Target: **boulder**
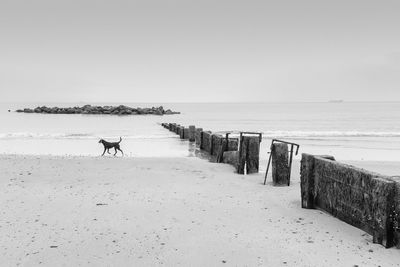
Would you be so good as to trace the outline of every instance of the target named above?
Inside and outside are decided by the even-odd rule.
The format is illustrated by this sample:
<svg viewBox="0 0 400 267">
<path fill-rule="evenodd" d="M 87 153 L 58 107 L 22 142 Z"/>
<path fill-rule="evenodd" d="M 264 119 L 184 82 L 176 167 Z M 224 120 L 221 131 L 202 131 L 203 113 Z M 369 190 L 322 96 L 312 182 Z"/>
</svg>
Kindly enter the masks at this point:
<svg viewBox="0 0 400 267">
<path fill-rule="evenodd" d="M 163 115 L 163 112 L 161 110 L 157 109 L 154 111 L 154 114 L 159 115 Z"/>
</svg>

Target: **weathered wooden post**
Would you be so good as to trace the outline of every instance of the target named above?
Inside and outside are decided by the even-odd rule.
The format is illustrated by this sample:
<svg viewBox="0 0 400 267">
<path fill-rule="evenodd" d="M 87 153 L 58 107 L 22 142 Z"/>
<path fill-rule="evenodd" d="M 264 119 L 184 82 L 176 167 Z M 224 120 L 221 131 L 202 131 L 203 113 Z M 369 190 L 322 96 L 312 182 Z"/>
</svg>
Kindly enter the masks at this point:
<svg viewBox="0 0 400 267">
<path fill-rule="evenodd" d="M 257 134 L 260 136 L 244 136 L 242 132 L 240 138 L 239 154 L 239 158 L 237 172 L 240 174 L 245 174 L 245 166 L 246 168 L 246 174 L 258 173 L 259 169 L 259 155 L 261 138 L 261 134 Z"/>
<path fill-rule="evenodd" d="M 181 139 L 184 139 L 185 129 L 185 127 L 184 126 L 180 126 L 179 129 L 179 135 Z"/>
<path fill-rule="evenodd" d="M 230 133 L 225 133 L 225 135 L 217 134 L 213 135 L 212 140 L 213 143 L 212 148 L 212 152 L 211 154 L 215 157 L 215 161 L 219 163 L 223 162 L 223 157 L 225 152 L 230 151 L 237 151 L 238 149 L 238 139 L 236 138 L 229 138 Z"/>
<path fill-rule="evenodd" d="M 229 132 L 224 135 L 220 134 L 216 134 L 212 135 L 212 139 L 211 154 L 214 157 L 211 159 L 216 161 L 214 162 L 220 163 L 224 162 L 224 156 L 225 152 L 233 151 L 237 151 L 238 149 L 238 139 L 236 138 L 229 138 L 230 133 Z M 227 153 L 226 156 L 232 158 L 231 154 Z M 231 158 L 226 160 L 227 162 L 232 162 Z"/>
<path fill-rule="evenodd" d="M 211 148 L 210 154 L 213 156 L 217 156 L 218 152 L 222 149 L 222 143 L 223 137 L 219 134 L 213 134 L 211 138 L 212 145 Z"/>
<path fill-rule="evenodd" d="M 247 174 L 256 173 L 260 172 L 259 171 L 259 158 L 260 146 L 261 138 L 252 136 L 248 139 L 248 150 L 246 167 L 247 169 Z"/>
<path fill-rule="evenodd" d="M 301 198 L 302 208 L 311 209 L 315 209 L 315 198 L 314 194 L 315 192 L 314 183 L 315 177 L 314 164 L 316 155 L 314 155 L 303 153 L 302 156 L 300 166 L 300 174 Z M 328 155 L 319 155 L 318 157 L 324 158 L 335 162 L 335 157 Z"/>
<path fill-rule="evenodd" d="M 204 129 L 201 133 L 201 137 L 200 148 L 202 150 L 204 150 L 206 138 L 205 133 L 209 131 L 204 131 Z"/>
<path fill-rule="evenodd" d="M 181 140 L 182 138 L 183 140 L 184 129 L 181 125 L 179 128 L 178 134 Z"/>
<path fill-rule="evenodd" d="M 197 146 L 201 147 L 202 140 L 202 136 L 203 130 L 202 128 L 196 128 L 195 135 L 195 142 Z"/>
<path fill-rule="evenodd" d="M 392 222 L 397 225 L 394 225 L 394 246 L 395 244 L 398 249 L 400 249 L 400 176 L 391 177 L 391 178 L 395 183 L 395 188 L 393 213 L 393 217 Z"/>
<path fill-rule="evenodd" d="M 183 137 L 184 133 L 184 126 L 180 126 L 179 129 L 179 136 L 182 138 L 180 139 L 184 139 L 181 137 Z"/>
<path fill-rule="evenodd" d="M 212 161 L 214 161 L 218 163 L 221 163 L 223 159 L 223 154 L 227 149 L 227 141 L 225 137 L 220 134 L 215 134 L 213 135 L 212 136 L 212 145 L 210 154 L 212 155 Z"/>
<path fill-rule="evenodd" d="M 196 129 L 194 125 L 190 125 L 188 129 L 188 138 L 190 142 L 194 142 L 195 141 L 195 137 Z"/>
<path fill-rule="evenodd" d="M 314 156 L 312 155 L 307 154 L 303 153 L 302 156 L 300 169 L 301 191 L 301 200 L 302 208 L 311 209 L 315 208 L 314 207 Z"/>
<path fill-rule="evenodd" d="M 210 137 L 209 141 L 210 139 L 210 143 L 209 152 L 212 157 L 213 154 L 214 146 L 213 139 L 215 134 L 213 133 L 211 133 Z"/>
<path fill-rule="evenodd" d="M 272 167 L 272 176 L 273 184 L 276 185 L 289 185 L 290 183 L 290 171 L 288 163 L 289 162 L 288 153 L 288 144 L 284 143 L 274 143 L 271 145 Z"/>
<path fill-rule="evenodd" d="M 175 133 L 178 135 L 180 135 L 180 126 L 178 123 L 175 127 Z"/>
<path fill-rule="evenodd" d="M 183 135 L 182 139 L 187 139 L 185 140 L 189 139 L 189 128 L 183 127 Z"/>
<path fill-rule="evenodd" d="M 201 148 L 202 149 L 209 153 L 211 152 L 212 148 L 212 144 L 211 140 L 212 134 L 210 131 L 205 131 L 207 132 L 203 132 Z"/>
<path fill-rule="evenodd" d="M 268 162 L 265 176 L 264 181 L 264 185 L 266 184 L 269 168 L 271 164 L 271 160 L 272 158 L 273 172 L 273 179 L 274 185 L 283 185 L 286 183 L 288 187 L 290 185 L 291 167 L 292 169 L 293 152 L 297 156 L 300 145 L 294 143 L 276 139 L 273 139 L 270 147 L 271 151 Z M 290 145 L 290 152 L 288 146 L 288 145 Z M 277 146 L 276 143 L 280 143 Z"/>
<path fill-rule="evenodd" d="M 238 138 L 228 138 L 228 144 L 227 151 L 238 151 L 239 142 Z"/>
<path fill-rule="evenodd" d="M 245 174 L 245 168 L 247 159 L 247 155 L 248 139 L 243 137 L 242 136 L 240 142 L 238 160 L 237 173 L 241 174 Z"/>
</svg>

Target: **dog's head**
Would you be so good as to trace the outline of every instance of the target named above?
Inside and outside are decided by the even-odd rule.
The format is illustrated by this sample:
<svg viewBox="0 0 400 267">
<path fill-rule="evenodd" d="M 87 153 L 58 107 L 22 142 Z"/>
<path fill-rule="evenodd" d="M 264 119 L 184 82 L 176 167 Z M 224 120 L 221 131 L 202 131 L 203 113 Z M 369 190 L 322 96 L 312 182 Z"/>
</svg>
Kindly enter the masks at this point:
<svg viewBox="0 0 400 267">
<path fill-rule="evenodd" d="M 102 139 L 100 139 L 98 143 L 103 143 L 105 141 Z"/>
</svg>

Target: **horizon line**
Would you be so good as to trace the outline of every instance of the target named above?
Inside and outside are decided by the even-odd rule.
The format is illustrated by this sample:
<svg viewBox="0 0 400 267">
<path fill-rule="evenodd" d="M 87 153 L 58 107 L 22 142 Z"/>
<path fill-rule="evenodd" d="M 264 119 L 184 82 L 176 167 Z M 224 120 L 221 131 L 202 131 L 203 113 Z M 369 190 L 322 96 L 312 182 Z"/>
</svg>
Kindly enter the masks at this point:
<svg viewBox="0 0 400 267">
<path fill-rule="evenodd" d="M 133 101 L 0 101 L 0 104 L 14 104 L 21 103 L 32 104 L 43 103 L 50 104 L 54 103 L 67 104 L 102 104 L 106 103 L 119 104 L 129 103 L 136 104 L 138 103 L 143 104 L 277 104 L 281 103 L 284 104 L 307 103 L 326 103 L 331 104 L 354 103 L 399 103 L 400 100 L 382 100 L 378 101 L 366 100 L 367 101 L 359 100 L 349 100 L 351 101 L 342 100 L 338 103 L 339 102 L 332 102 L 335 100 L 328 100 L 324 101 L 319 101 L 195 101 L 197 102 L 191 101 L 168 101 L 162 102 L 156 101 L 152 102 L 148 101 L 141 101 L 137 102 Z"/>
</svg>

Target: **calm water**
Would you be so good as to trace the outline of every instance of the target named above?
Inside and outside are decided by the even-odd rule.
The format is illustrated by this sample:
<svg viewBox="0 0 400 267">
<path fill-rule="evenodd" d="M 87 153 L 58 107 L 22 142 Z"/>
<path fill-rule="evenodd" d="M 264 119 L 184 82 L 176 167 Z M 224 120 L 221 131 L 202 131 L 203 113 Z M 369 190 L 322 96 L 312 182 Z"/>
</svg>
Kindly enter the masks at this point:
<svg viewBox="0 0 400 267">
<path fill-rule="evenodd" d="M 245 104 L 241 103 L 221 104 L 165 104 L 164 107 L 183 112 L 179 115 L 161 116 L 141 116 L 69 115 L 35 114 L 25 114 L 6 111 L 26 107 L 33 107 L 44 104 L 51 106 L 74 106 L 79 104 L 36 103 L 30 104 L 12 104 L 0 104 L 0 153 L 46 154 L 61 155 L 89 155 L 96 156 L 102 153 L 102 146 L 96 142 L 101 138 L 116 140 L 122 135 L 123 140 L 121 146 L 127 156 L 150 157 L 189 156 L 193 154 L 193 147 L 159 125 L 163 122 L 175 122 L 185 125 L 193 124 L 204 129 L 215 131 L 259 131 L 265 133 L 262 145 L 262 158 L 265 160 L 272 137 L 298 142 L 301 146 L 300 152 L 331 154 L 342 160 L 363 160 L 400 161 L 400 103 L 275 103 Z M 146 107 L 160 105 L 156 103 L 145 104 L 124 103 L 125 105 Z M 114 103 L 97 103 L 110 105 Z"/>
</svg>

